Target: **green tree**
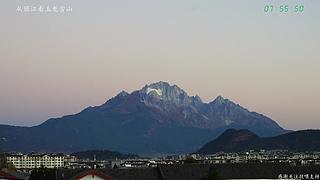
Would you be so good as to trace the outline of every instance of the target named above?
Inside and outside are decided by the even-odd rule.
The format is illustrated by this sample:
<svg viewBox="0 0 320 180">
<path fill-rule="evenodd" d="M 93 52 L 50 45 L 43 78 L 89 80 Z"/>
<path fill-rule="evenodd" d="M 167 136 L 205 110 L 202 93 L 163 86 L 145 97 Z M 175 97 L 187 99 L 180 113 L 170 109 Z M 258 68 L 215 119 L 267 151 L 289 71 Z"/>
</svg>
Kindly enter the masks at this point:
<svg viewBox="0 0 320 180">
<path fill-rule="evenodd" d="M 16 168 L 13 163 L 7 163 L 6 165 L 7 167 L 6 168 L 10 171 L 16 171 Z"/>
<path fill-rule="evenodd" d="M 184 163 L 190 164 L 191 163 L 196 163 L 197 162 L 196 159 L 191 156 L 187 156 L 185 160 L 184 159 Z"/>
<path fill-rule="evenodd" d="M 0 169 L 5 168 L 7 166 L 6 163 L 5 157 L 6 158 L 4 154 L 2 153 L 0 153 Z"/>
</svg>

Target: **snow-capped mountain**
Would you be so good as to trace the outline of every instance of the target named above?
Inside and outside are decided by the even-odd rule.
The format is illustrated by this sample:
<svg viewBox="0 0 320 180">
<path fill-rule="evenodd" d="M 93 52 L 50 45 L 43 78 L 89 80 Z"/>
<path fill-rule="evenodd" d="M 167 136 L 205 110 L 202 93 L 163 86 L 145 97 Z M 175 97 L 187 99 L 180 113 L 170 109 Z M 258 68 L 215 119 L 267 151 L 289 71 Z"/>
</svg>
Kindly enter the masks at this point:
<svg viewBox="0 0 320 180">
<path fill-rule="evenodd" d="M 252 112 L 229 100 L 219 96 L 210 103 L 203 103 L 199 96 L 190 96 L 182 89 L 175 85 L 171 85 L 165 82 L 159 82 L 147 85 L 142 88 L 131 93 L 123 91 L 100 106 L 90 107 L 77 114 L 55 119 L 50 119 L 38 126 L 27 128 L 7 126 L 0 126 L 0 137 L 7 139 L 4 141 L 0 140 L 0 146 L 4 149 L 20 151 L 76 151 L 90 149 L 107 149 L 125 152 L 144 153 L 166 153 L 189 152 L 194 150 L 221 133 L 226 129 L 230 128 L 243 129 L 248 129 L 261 136 L 271 136 L 281 134 L 285 132 L 276 122 L 267 117 L 257 113 Z"/>
</svg>

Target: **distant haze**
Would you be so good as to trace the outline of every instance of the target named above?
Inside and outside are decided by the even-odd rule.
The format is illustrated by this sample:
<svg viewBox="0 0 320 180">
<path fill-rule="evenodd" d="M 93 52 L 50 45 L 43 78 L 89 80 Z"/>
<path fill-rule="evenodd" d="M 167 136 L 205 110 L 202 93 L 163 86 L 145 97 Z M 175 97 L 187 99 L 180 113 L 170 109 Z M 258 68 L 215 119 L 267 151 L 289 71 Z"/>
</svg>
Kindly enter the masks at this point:
<svg viewBox="0 0 320 180">
<path fill-rule="evenodd" d="M 206 102 L 211 101 L 218 95 L 228 98 L 252 111 L 257 111 L 275 120 L 286 129 L 320 128 L 319 118 L 320 96 L 320 22 L 320 1 L 294 0 L 287 1 L 265 0 L 258 1 L 246 0 L 237 1 L 231 0 L 161 0 L 157 1 L 149 0 L 122 0 L 93 0 L 89 1 L 79 0 L 2 0 L 0 15 L 0 124 L 24 125 L 29 126 L 38 124 L 50 118 L 76 113 L 88 106 L 100 105 L 123 89 L 129 92 L 142 88 L 146 84 L 162 80 L 179 86 L 191 95 L 197 94 Z M 57 14 L 48 14 L 17 13 L 16 8 L 20 5 L 72 5 L 73 13 Z M 284 16 L 278 13 L 266 14 L 262 10 L 266 3 L 278 4 L 282 2 L 292 5 L 299 3 L 305 5 L 305 13 L 298 15 L 291 12 Z"/>
</svg>

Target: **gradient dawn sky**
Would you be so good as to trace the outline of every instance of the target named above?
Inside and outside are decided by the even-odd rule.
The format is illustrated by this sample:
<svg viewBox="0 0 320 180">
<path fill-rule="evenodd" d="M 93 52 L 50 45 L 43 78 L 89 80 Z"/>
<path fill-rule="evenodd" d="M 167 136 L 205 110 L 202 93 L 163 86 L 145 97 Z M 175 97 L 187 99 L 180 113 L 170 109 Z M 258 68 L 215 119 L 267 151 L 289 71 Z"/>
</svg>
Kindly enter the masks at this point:
<svg viewBox="0 0 320 180">
<path fill-rule="evenodd" d="M 284 128 L 293 129 L 320 128 L 320 0 L 314 0 L 111 0 L 0 0 L 0 124 L 5 124 L 29 126 L 36 125 L 50 118 L 77 113 L 86 107 L 99 105 L 123 90 L 130 92 L 141 88 L 146 84 L 162 80 L 179 86 L 192 95 L 198 94 L 205 102 L 212 101 L 216 96 L 221 95 L 253 111 L 265 114 L 275 120 Z M 20 6 L 72 6 L 72 12 L 58 13 L 20 12 L 16 9 Z M 301 3 L 305 8 L 303 13 L 283 12 L 264 13 L 265 4 L 281 5 L 287 3 L 290 7 Z"/>
</svg>

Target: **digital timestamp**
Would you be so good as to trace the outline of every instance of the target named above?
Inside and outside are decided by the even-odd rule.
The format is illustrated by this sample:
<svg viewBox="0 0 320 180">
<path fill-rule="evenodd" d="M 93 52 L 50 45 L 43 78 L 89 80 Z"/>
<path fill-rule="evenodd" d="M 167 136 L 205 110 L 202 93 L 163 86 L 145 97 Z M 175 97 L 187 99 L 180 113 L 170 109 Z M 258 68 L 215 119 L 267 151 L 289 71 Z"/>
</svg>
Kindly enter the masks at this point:
<svg viewBox="0 0 320 180">
<path fill-rule="evenodd" d="M 267 13 L 292 13 L 290 12 L 295 13 L 304 13 L 305 9 L 305 6 L 303 5 L 265 5 L 264 8 L 264 12 Z"/>
</svg>

